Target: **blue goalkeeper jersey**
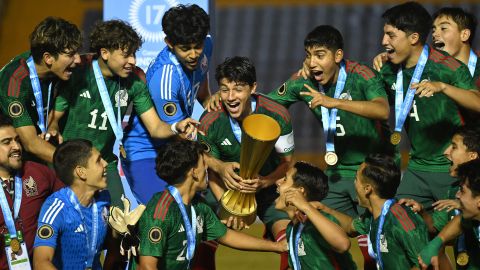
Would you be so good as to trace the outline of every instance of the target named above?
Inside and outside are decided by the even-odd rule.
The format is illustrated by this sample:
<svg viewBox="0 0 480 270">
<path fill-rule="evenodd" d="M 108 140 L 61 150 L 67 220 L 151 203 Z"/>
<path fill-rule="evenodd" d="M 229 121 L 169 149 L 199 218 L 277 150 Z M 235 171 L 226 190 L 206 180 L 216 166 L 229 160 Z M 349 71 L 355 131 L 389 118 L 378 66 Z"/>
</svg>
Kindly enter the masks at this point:
<svg viewBox="0 0 480 270">
<path fill-rule="evenodd" d="M 205 40 L 203 53 L 199 58 L 199 63 L 197 69 L 192 72 L 184 69 L 175 56 L 167 46 L 162 50 L 150 65 L 147 71 L 146 76 L 147 84 L 157 112 L 162 120 L 170 124 L 180 121 L 191 116 L 193 112 L 193 108 L 199 88 L 203 81 L 207 79 L 208 67 L 211 59 L 213 43 L 211 37 L 207 36 Z M 164 143 L 165 140 L 152 139 L 138 116 L 133 116 L 130 122 L 131 127 L 124 138 L 124 146 L 127 153 L 127 160 L 131 161 L 156 157 L 156 148 Z"/>
<path fill-rule="evenodd" d="M 38 221 L 38 227 L 35 239 L 34 247 L 47 246 L 54 248 L 55 252 L 53 262 L 56 268 L 60 269 L 83 270 L 87 268 L 88 252 L 87 237 L 87 231 L 91 236 L 92 230 L 92 203 L 87 207 L 79 206 L 86 222 L 83 222 L 81 217 L 70 200 L 71 189 L 67 187 L 52 194 L 45 202 L 42 207 Z M 102 269 L 99 258 L 107 232 L 108 226 L 108 207 L 110 203 L 110 197 L 107 190 L 98 193 L 94 198 L 98 208 L 98 229 L 96 245 L 96 253 L 93 262 L 92 269 Z"/>
</svg>

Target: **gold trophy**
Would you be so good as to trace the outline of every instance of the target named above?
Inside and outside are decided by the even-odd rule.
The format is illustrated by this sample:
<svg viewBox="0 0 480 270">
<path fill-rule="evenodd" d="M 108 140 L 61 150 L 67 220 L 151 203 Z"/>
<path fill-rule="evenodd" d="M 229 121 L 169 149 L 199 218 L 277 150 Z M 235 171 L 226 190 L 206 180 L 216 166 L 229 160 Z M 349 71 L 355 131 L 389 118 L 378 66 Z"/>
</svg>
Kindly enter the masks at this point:
<svg viewBox="0 0 480 270">
<path fill-rule="evenodd" d="M 242 130 L 240 165 L 240 176 L 244 179 L 251 179 L 257 175 L 271 152 L 281 132 L 280 127 L 276 120 L 268 116 L 261 114 L 252 114 L 243 119 Z M 249 226 L 256 220 L 256 210 L 257 206 L 255 198 L 255 193 L 244 193 L 239 191 L 227 190 L 223 195 L 220 201 L 221 205 L 219 215 L 221 219 L 226 219 L 231 216 L 235 216 Z"/>
</svg>

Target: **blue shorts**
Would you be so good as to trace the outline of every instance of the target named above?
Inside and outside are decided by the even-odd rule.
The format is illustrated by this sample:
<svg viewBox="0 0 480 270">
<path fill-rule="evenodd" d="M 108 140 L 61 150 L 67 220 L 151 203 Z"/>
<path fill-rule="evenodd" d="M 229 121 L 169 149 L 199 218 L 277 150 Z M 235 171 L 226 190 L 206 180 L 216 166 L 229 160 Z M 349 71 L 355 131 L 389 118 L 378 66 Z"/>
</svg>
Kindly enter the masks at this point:
<svg viewBox="0 0 480 270">
<path fill-rule="evenodd" d="M 149 159 L 144 159 L 132 161 L 128 161 L 123 159 L 121 161 L 124 174 L 130 186 L 131 191 L 136 198 L 138 202 L 143 204 L 147 204 L 149 200 L 153 197 L 153 195 L 164 190 L 167 185 L 167 183 L 163 180 L 156 174 L 155 165 L 155 158 L 147 158 Z"/>
</svg>

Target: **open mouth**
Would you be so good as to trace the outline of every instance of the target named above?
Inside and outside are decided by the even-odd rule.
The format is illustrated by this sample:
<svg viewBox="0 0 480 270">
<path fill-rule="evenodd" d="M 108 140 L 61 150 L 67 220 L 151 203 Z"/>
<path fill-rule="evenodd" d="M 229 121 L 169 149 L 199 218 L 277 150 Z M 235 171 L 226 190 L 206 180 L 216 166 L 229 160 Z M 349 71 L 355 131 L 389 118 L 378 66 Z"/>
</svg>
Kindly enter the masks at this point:
<svg viewBox="0 0 480 270">
<path fill-rule="evenodd" d="M 12 152 L 9 156 L 9 158 L 20 159 L 21 159 L 22 155 L 23 154 L 19 151 L 16 151 Z"/>
<path fill-rule="evenodd" d="M 312 69 L 311 73 L 314 79 L 318 81 L 320 81 L 322 77 L 323 73 L 323 71 L 313 70 Z"/>
<path fill-rule="evenodd" d="M 393 48 L 385 48 L 386 53 L 389 55 L 393 54 L 395 51 Z"/>
<path fill-rule="evenodd" d="M 439 50 L 444 50 L 445 46 L 445 43 L 441 41 L 435 41 L 433 44 L 434 47 Z"/>
<path fill-rule="evenodd" d="M 238 111 L 239 110 L 240 102 L 235 102 L 233 103 L 226 103 L 227 107 L 228 107 L 229 111 L 234 113 Z"/>
</svg>

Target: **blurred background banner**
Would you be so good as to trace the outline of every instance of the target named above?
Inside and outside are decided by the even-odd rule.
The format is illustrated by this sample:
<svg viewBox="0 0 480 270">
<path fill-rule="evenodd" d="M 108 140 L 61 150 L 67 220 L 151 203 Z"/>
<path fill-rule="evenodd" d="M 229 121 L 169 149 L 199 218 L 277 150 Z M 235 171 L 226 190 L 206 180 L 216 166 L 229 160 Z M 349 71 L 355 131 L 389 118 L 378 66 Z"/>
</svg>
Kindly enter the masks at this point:
<svg viewBox="0 0 480 270">
<path fill-rule="evenodd" d="M 120 19 L 129 22 L 138 33 L 142 36 L 144 43 L 141 48 L 137 53 L 137 65 L 145 71 L 147 70 L 149 64 L 163 48 L 165 46 L 164 39 L 165 36 L 163 32 L 161 23 L 164 13 L 170 8 L 179 4 L 197 4 L 209 14 L 209 0 L 120 0 L 104 0 L 103 9 L 103 20 L 116 19 Z"/>
</svg>

